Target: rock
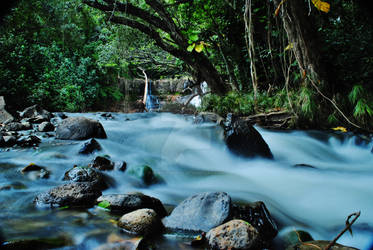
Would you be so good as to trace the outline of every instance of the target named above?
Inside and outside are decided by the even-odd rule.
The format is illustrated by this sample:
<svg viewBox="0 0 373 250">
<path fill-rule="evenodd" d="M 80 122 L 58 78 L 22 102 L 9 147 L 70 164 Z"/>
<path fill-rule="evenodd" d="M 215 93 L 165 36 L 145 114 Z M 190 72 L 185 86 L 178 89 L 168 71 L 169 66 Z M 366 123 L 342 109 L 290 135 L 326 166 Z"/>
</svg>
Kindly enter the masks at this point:
<svg viewBox="0 0 373 250">
<path fill-rule="evenodd" d="M 194 118 L 194 123 L 197 124 L 208 122 L 213 123 L 220 124 L 222 123 L 224 119 L 219 115 L 211 112 L 199 112 Z"/>
<path fill-rule="evenodd" d="M 162 178 L 158 175 L 154 174 L 152 168 L 147 165 L 140 165 L 142 166 L 137 166 L 132 168 L 128 170 L 128 173 L 142 180 L 144 184 L 149 185 L 153 184 L 160 183 L 164 182 Z"/>
<path fill-rule="evenodd" d="M 110 160 L 106 158 L 101 156 L 97 156 L 94 160 L 92 164 L 90 164 L 90 167 L 100 170 L 104 171 L 109 170 L 113 170 L 114 168 L 114 163 L 110 161 Z"/>
<path fill-rule="evenodd" d="M 231 221 L 212 229 L 207 233 L 206 237 L 208 240 L 209 246 L 213 249 L 258 249 L 257 241 L 259 233 L 253 226 L 246 222 L 242 220 L 231 220 Z"/>
<path fill-rule="evenodd" d="M 61 119 L 65 119 L 69 117 L 64 113 L 62 112 L 58 112 L 54 114 Z"/>
<path fill-rule="evenodd" d="M 101 147 L 99 143 L 95 139 L 91 139 L 83 144 L 82 148 L 79 150 L 79 154 L 90 154 L 94 152 L 95 151 L 100 151 L 101 149 Z"/>
<path fill-rule="evenodd" d="M 292 166 L 295 168 L 310 169 L 317 169 L 317 168 L 313 166 L 308 164 L 303 164 L 304 163 L 300 164 L 296 164 Z"/>
<path fill-rule="evenodd" d="M 311 241 L 305 242 L 290 246 L 291 247 L 286 248 L 286 250 L 311 250 L 320 249 L 324 249 L 331 243 L 328 241 L 323 241 L 317 240 L 319 241 Z M 356 248 L 346 246 L 336 243 L 329 249 L 334 250 L 359 250 Z M 303 244 L 306 243 L 308 244 Z"/>
<path fill-rule="evenodd" d="M 48 179 L 50 174 L 50 173 L 45 167 L 39 166 L 35 164 L 32 163 L 22 169 L 21 172 L 22 174 L 26 174 L 30 173 L 34 174 L 31 176 L 31 175 L 29 176 L 33 179 Z"/>
<path fill-rule="evenodd" d="M 105 113 L 101 114 L 101 117 L 103 117 L 107 119 L 114 119 L 113 115 L 110 113 Z"/>
<path fill-rule="evenodd" d="M 54 131 L 55 128 L 53 124 L 49 122 L 46 121 L 41 123 L 38 126 L 38 131 L 41 132 L 47 132 Z"/>
<path fill-rule="evenodd" d="M 118 222 L 118 226 L 130 232 L 140 235 L 149 235 L 158 234 L 162 231 L 164 227 L 159 217 L 155 211 L 151 209 L 145 209 L 139 209 L 132 212 L 126 214 L 122 216 Z"/>
<path fill-rule="evenodd" d="M 110 204 L 109 209 L 114 212 L 125 214 L 136 210 L 146 208 L 152 209 L 159 215 L 157 216 L 163 217 L 167 215 L 167 213 L 163 205 L 159 199 L 145 195 L 141 193 L 130 193 L 126 194 L 116 194 L 102 195 L 97 199 L 97 203 L 105 201 Z"/>
<path fill-rule="evenodd" d="M 62 235 L 60 236 L 44 238 L 24 239 L 20 239 L 8 241 L 7 242 L 1 249 L 7 250 L 8 249 L 25 249 L 23 250 L 32 249 L 48 249 L 61 248 L 74 245 L 73 244 L 73 240 L 66 235 Z"/>
<path fill-rule="evenodd" d="M 17 145 L 23 147 L 30 147 L 37 146 L 41 143 L 41 139 L 39 137 L 32 135 L 28 136 L 24 136 L 18 139 L 17 141 Z"/>
<path fill-rule="evenodd" d="M 102 125 L 102 124 L 95 120 L 82 117 L 70 117 L 63 120 L 59 123 L 57 127 L 56 132 L 57 139 L 76 140 L 82 140 L 92 138 L 108 138 Z"/>
<path fill-rule="evenodd" d="M 239 156 L 246 157 L 254 157 L 259 156 L 271 159 L 273 158 L 271 151 L 268 146 L 260 134 L 248 121 L 240 120 L 231 114 L 227 114 L 227 120 L 224 126 L 225 132 L 225 138 L 226 144 L 229 150 L 233 153 Z"/>
<path fill-rule="evenodd" d="M 1 228 L 0 229 L 0 247 L 4 241 L 4 239 Z M 0 101 L 1 101 L 1 100 L 0 99 Z"/>
<path fill-rule="evenodd" d="M 73 207 L 92 207 L 95 203 L 96 199 L 101 195 L 101 191 L 96 188 L 95 186 L 90 183 L 84 182 L 74 182 L 66 184 L 53 188 L 47 192 L 39 194 L 35 199 L 34 202 L 38 207 L 62 207 L 66 206 Z"/>
<path fill-rule="evenodd" d="M 43 121 L 49 121 L 52 117 L 53 115 L 49 112 L 45 110 L 40 106 L 36 104 L 25 109 L 21 112 L 19 114 L 20 118 L 34 118 L 33 123 L 37 123 Z"/>
<path fill-rule="evenodd" d="M 125 240 L 125 239 L 118 241 L 110 243 L 104 244 L 94 249 L 97 250 L 129 250 L 148 249 L 144 246 L 143 242 L 143 238 L 141 237 L 135 237 L 137 238 L 129 239 Z"/>
<path fill-rule="evenodd" d="M 170 216 L 166 217 L 163 222 L 167 229 L 173 230 L 190 231 L 204 231 L 206 232 L 215 227 L 220 225 L 226 221 L 230 215 L 231 199 L 226 193 L 220 192 L 208 192 L 192 196 L 186 199 L 173 210 Z"/>
<path fill-rule="evenodd" d="M 309 241 L 313 241 L 314 240 L 311 235 L 307 232 L 300 230 L 293 230 L 281 236 L 276 238 L 276 239 L 279 238 L 279 239 L 276 245 L 282 249 L 286 249 L 286 248 L 296 244 Z"/>
<path fill-rule="evenodd" d="M 236 219 L 240 219 L 248 222 L 258 230 L 260 237 L 263 242 L 262 244 L 264 245 L 269 242 L 277 235 L 278 231 L 277 225 L 272 218 L 264 203 L 260 201 L 246 205 L 239 206 L 237 205 L 233 205 L 232 208 L 231 218 Z"/>
<path fill-rule="evenodd" d="M 26 122 L 21 123 L 19 122 L 11 122 L 9 123 L 5 126 L 5 129 L 8 131 L 15 131 L 28 130 L 32 129 L 32 127 L 30 123 Z"/>
<path fill-rule="evenodd" d="M 124 172 L 125 170 L 126 172 L 127 167 L 127 163 L 124 161 L 120 162 L 116 162 L 115 164 L 115 167 L 119 170 Z"/>
<path fill-rule="evenodd" d="M 4 136 L 1 138 L 3 138 L 2 142 L 2 146 L 9 147 L 11 147 L 16 144 L 17 140 L 16 136 Z"/>
<path fill-rule="evenodd" d="M 20 182 L 12 182 L 12 183 L 1 186 L 0 187 L 0 191 L 7 190 L 16 189 L 14 190 L 19 190 L 26 189 L 27 187 L 27 186 Z"/>
<path fill-rule="evenodd" d="M 10 121 L 10 122 L 14 120 L 14 117 L 5 110 L 5 105 L 6 107 L 5 101 L 3 96 L 0 96 L 0 124 L 5 124 L 5 123 Z"/>
<path fill-rule="evenodd" d="M 108 186 L 105 181 L 103 174 L 94 169 L 89 167 L 75 166 L 74 167 L 66 172 L 64 176 L 63 180 L 66 180 L 74 182 L 88 182 L 95 186 L 97 188 L 101 190 L 108 188 Z"/>
</svg>

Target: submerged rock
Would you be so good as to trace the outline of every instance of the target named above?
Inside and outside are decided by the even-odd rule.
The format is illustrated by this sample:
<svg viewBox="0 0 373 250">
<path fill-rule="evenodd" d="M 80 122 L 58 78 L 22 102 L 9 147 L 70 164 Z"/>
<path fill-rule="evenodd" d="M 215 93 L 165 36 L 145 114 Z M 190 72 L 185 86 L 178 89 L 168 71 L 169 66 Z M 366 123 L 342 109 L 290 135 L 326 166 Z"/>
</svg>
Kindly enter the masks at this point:
<svg viewBox="0 0 373 250">
<path fill-rule="evenodd" d="M 23 174 L 27 174 L 33 179 L 48 179 L 50 175 L 50 173 L 45 167 L 36 165 L 32 163 L 30 164 L 22 169 L 21 168 L 21 173 Z"/>
<path fill-rule="evenodd" d="M 118 223 L 118 226 L 123 228 L 130 232 L 141 235 L 146 235 L 157 234 L 161 233 L 164 227 L 159 217 L 155 211 L 151 209 L 140 209 L 126 214 L 121 217 Z"/>
<path fill-rule="evenodd" d="M 82 140 L 92 138 L 107 138 L 105 131 L 101 123 L 96 120 L 91 119 L 83 117 L 70 117 L 63 120 L 59 123 L 57 127 L 56 132 L 57 139 L 76 140 Z"/>
<path fill-rule="evenodd" d="M 310 241 L 297 244 L 291 246 L 285 249 L 288 250 L 308 250 L 321 249 L 325 249 L 330 243 L 330 241 L 323 241 L 320 240 L 316 241 Z M 346 246 L 336 243 L 329 249 L 334 250 L 358 250 L 357 248 Z"/>
<path fill-rule="evenodd" d="M 242 206 L 234 205 L 232 207 L 232 211 L 231 218 L 236 219 L 240 219 L 248 222 L 258 230 L 263 245 L 269 242 L 277 235 L 278 231 L 277 225 L 271 216 L 264 203 L 260 201 L 252 203 L 245 205 L 240 205 Z"/>
<path fill-rule="evenodd" d="M 79 182 L 77 183 L 74 182 L 66 184 L 54 188 L 44 193 L 38 194 L 33 202 L 39 207 L 62 207 L 66 206 L 73 207 L 92 207 L 95 203 L 96 199 L 102 194 L 100 190 L 98 190 L 96 186 L 90 183 L 86 182 Z"/>
<path fill-rule="evenodd" d="M 0 191 L 7 190 L 16 189 L 14 190 L 19 190 L 26 189 L 27 187 L 26 185 L 20 182 L 13 182 L 9 184 L 7 184 L 0 186 Z"/>
<path fill-rule="evenodd" d="M 186 199 L 173 210 L 170 216 L 164 218 L 163 222 L 167 229 L 173 230 L 192 231 L 204 231 L 206 232 L 215 227 L 225 222 L 228 218 L 230 214 L 231 204 L 231 199 L 225 192 L 208 192 L 192 196 Z"/>
<path fill-rule="evenodd" d="M 215 113 L 209 112 L 200 112 L 194 117 L 194 121 L 193 122 L 197 124 L 208 122 L 219 124 L 221 124 L 222 123 L 224 119 L 219 115 Z"/>
<path fill-rule="evenodd" d="M 139 165 L 141 166 L 136 166 L 129 169 L 128 172 L 129 174 L 134 176 L 142 180 L 144 184 L 149 185 L 153 184 L 160 183 L 164 182 L 162 178 L 158 175 L 156 175 L 150 166 L 146 165 Z"/>
<path fill-rule="evenodd" d="M 227 120 L 224 126 L 225 132 L 225 138 L 226 144 L 229 150 L 233 153 L 239 156 L 248 157 L 254 157 L 259 156 L 271 159 L 274 158 L 269 147 L 260 134 L 249 122 L 236 118 L 231 114 L 227 114 Z"/>
<path fill-rule="evenodd" d="M 285 249 L 293 245 L 304 242 L 312 241 L 314 240 L 312 236 L 309 233 L 302 230 L 293 230 L 289 232 L 288 232 L 285 234 L 281 235 L 275 239 L 278 239 L 276 243 L 276 246 L 280 247 L 281 249 Z"/>
<path fill-rule="evenodd" d="M 130 193 L 128 194 L 112 194 L 104 195 L 100 196 L 97 200 L 98 203 L 105 201 L 110 204 L 108 208 L 114 212 L 125 214 L 139 209 L 146 208 L 152 209 L 161 217 L 168 215 L 163 205 L 159 199 L 139 193 Z"/>
<path fill-rule="evenodd" d="M 47 249 L 60 248 L 73 245 L 73 240 L 67 236 L 66 235 L 62 235 L 60 236 L 44 238 L 24 239 L 7 241 L 6 244 L 1 247 L 1 249 L 5 250 L 10 249 Z"/>
<path fill-rule="evenodd" d="M 88 182 L 95 186 L 99 189 L 102 190 L 107 188 L 108 186 L 105 181 L 103 174 L 92 168 L 88 167 L 78 166 L 74 166 L 74 167 L 66 172 L 64 176 L 63 180 L 68 180 L 74 182 Z"/>
<path fill-rule="evenodd" d="M 258 237 L 259 233 L 253 226 L 246 222 L 242 220 L 231 220 L 231 221 L 212 229 L 207 233 L 206 237 L 208 240 L 209 246 L 213 249 L 257 249 L 258 245 Z"/>
<path fill-rule="evenodd" d="M 98 247 L 94 249 L 96 250 L 129 250 L 148 249 L 144 246 L 143 241 L 143 237 L 135 237 L 137 238 L 129 239 L 123 239 L 119 241 L 112 242 L 101 245 Z"/>
<path fill-rule="evenodd" d="M 100 170 L 106 171 L 107 170 L 113 170 L 115 164 L 108 159 L 104 157 L 100 156 L 97 156 L 92 163 L 91 165 L 90 163 L 90 167 Z"/>
<path fill-rule="evenodd" d="M 91 139 L 83 144 L 82 148 L 79 150 L 79 154 L 90 154 L 96 151 L 100 151 L 101 149 L 101 145 L 95 139 Z"/>
</svg>

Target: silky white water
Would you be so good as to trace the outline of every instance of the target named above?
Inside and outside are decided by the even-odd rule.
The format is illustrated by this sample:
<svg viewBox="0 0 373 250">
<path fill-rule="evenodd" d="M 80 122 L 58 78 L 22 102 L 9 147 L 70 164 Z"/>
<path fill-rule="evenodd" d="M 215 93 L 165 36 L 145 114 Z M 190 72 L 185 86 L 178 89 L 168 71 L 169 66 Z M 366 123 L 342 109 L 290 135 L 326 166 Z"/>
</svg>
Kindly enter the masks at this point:
<svg viewBox="0 0 373 250">
<path fill-rule="evenodd" d="M 44 222 L 57 231 L 73 231 L 77 244 L 85 241 L 87 234 L 96 227 L 100 227 L 100 223 L 93 223 L 98 213 L 102 216 L 103 211 L 92 210 L 91 224 L 77 225 L 65 225 L 60 218 L 55 218 L 55 211 L 34 209 L 32 200 L 38 192 L 45 191 L 54 186 L 61 184 L 64 173 L 75 165 L 87 165 L 97 155 L 109 155 L 113 161 L 126 161 L 128 167 L 145 164 L 151 166 L 154 172 L 162 177 L 166 183 L 148 186 L 126 172 L 113 171 L 107 173 L 115 182 L 110 189 L 103 191 L 104 194 L 138 191 L 158 198 L 165 204 L 176 205 L 190 195 L 208 191 L 225 191 L 237 202 L 263 201 L 282 230 L 302 229 L 310 232 L 316 240 L 331 240 L 344 228 L 346 216 L 354 212 L 361 211 L 361 216 L 353 226 L 353 238 L 347 233 L 337 242 L 346 245 L 368 250 L 373 240 L 373 165 L 372 142 L 357 144 L 357 137 L 314 131 L 310 132 L 294 131 L 288 132 L 270 131 L 257 128 L 269 146 L 274 156 L 274 161 L 261 158 L 245 159 L 231 154 L 225 146 L 221 127 L 211 123 L 193 124 L 192 116 L 185 116 L 164 113 L 160 114 L 113 114 L 114 119 L 106 119 L 97 114 L 68 114 L 69 117 L 81 115 L 100 120 L 109 138 L 98 140 L 104 150 L 89 156 L 77 155 L 84 141 L 61 141 L 47 138 L 38 149 L 13 150 L 0 153 L 0 185 L 16 181 L 24 183 L 28 189 L 22 190 L 0 191 L 0 218 L 5 226 L 0 225 L 8 237 L 22 237 L 31 233 L 22 231 L 11 223 L 11 219 Z M 32 162 L 47 167 L 52 173 L 49 180 L 28 180 L 18 170 Z M 47 235 L 46 227 L 37 227 L 32 235 Z M 307 164 L 314 167 L 295 167 L 294 164 Z"/>
</svg>

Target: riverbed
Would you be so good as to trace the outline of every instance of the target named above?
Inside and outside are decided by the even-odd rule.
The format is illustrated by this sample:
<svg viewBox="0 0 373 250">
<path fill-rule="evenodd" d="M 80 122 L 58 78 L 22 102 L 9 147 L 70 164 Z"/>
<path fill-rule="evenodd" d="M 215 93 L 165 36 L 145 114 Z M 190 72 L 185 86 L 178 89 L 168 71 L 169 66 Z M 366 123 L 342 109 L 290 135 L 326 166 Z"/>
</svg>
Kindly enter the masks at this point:
<svg viewBox="0 0 373 250">
<path fill-rule="evenodd" d="M 113 119 L 102 117 L 98 112 L 88 114 L 66 114 L 70 116 L 84 116 L 99 120 L 103 125 L 108 137 L 107 139 L 97 139 L 103 150 L 91 155 L 78 155 L 84 141 L 57 140 L 53 138 L 44 138 L 38 148 L 2 150 L 0 154 L 0 186 L 16 183 L 24 185 L 22 189 L 0 190 L 0 227 L 8 240 L 64 235 L 72 240 L 74 247 L 81 249 L 91 249 L 106 242 L 107 235 L 120 231 L 112 224 L 117 217 L 98 207 L 83 210 L 43 209 L 35 208 L 33 200 L 37 194 L 64 183 L 62 179 L 66 171 L 75 165 L 82 166 L 87 165 L 98 155 L 108 155 L 112 161 L 125 161 L 128 167 L 147 164 L 155 171 L 165 182 L 148 186 L 127 172 L 113 171 L 105 173 L 113 180 L 110 188 L 103 191 L 104 194 L 123 193 L 135 191 L 158 198 L 169 207 L 173 207 L 191 195 L 208 191 L 223 191 L 228 193 L 235 202 L 244 202 L 263 201 L 280 228 L 280 236 L 283 232 L 295 229 L 306 230 L 317 240 L 331 240 L 344 228 L 346 217 L 353 212 L 361 211 L 361 215 L 353 227 L 353 238 L 347 231 L 337 243 L 368 250 L 373 242 L 373 165 L 372 142 L 368 142 L 348 133 L 313 131 L 273 131 L 257 128 L 272 151 L 274 160 L 260 158 L 244 159 L 231 154 L 224 144 L 222 128 L 212 123 L 194 124 L 192 116 L 158 113 L 124 114 L 112 113 Z M 23 175 L 20 170 L 31 163 L 46 167 L 51 173 L 49 179 L 35 179 L 27 175 Z M 185 239 L 175 235 L 165 235 L 156 243 L 160 249 L 178 249 Z"/>
</svg>

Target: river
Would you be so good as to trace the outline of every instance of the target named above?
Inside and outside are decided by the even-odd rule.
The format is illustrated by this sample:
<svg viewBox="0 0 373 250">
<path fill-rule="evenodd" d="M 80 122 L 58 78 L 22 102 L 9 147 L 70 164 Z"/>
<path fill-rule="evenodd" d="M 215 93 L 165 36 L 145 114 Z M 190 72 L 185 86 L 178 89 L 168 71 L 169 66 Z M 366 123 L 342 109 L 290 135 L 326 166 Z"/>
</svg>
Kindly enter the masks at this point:
<svg viewBox="0 0 373 250">
<path fill-rule="evenodd" d="M 314 131 L 271 131 L 257 128 L 272 151 L 275 160 L 259 159 L 243 159 L 229 153 L 223 141 L 222 129 L 213 123 L 193 124 L 193 117 L 164 113 L 122 114 L 112 113 L 114 119 L 107 119 L 96 113 L 90 114 L 66 114 L 70 116 L 84 116 L 100 120 L 109 138 L 98 140 L 103 150 L 96 155 L 109 155 L 113 161 L 127 161 L 128 167 L 147 164 L 164 179 L 166 183 L 147 186 L 126 172 L 115 171 L 107 172 L 114 181 L 113 186 L 102 193 L 106 194 L 139 191 L 159 199 L 165 204 L 176 205 L 190 195 L 208 191 L 223 191 L 228 193 L 234 201 L 249 202 L 260 200 L 264 202 L 281 229 L 280 233 L 295 229 L 302 229 L 310 232 L 315 239 L 331 240 L 344 228 L 346 216 L 354 212 L 361 211 L 361 215 L 353 227 L 353 238 L 347 231 L 337 243 L 368 250 L 373 238 L 373 164 L 372 143 L 360 143 L 357 137 L 352 135 Z M 61 184 L 64 173 L 75 165 L 86 165 L 94 159 L 95 155 L 79 155 L 78 152 L 82 145 L 83 141 L 65 141 L 46 138 L 37 149 L 19 149 L 0 152 L 0 186 L 16 182 L 24 184 L 26 189 L 0 190 L 0 226 L 7 239 L 20 239 L 32 237 L 43 237 L 61 234 L 68 235 L 80 249 L 90 249 L 105 242 L 108 234 L 118 231 L 109 220 L 118 218 L 97 207 L 85 210 L 36 209 L 32 202 L 37 193 L 42 192 Z M 20 169 L 31 163 L 44 166 L 52 172 L 49 179 L 34 179 L 21 174 Z M 176 248 L 182 240 L 174 235 L 165 235 L 158 244 L 161 248 Z M 314 167 L 294 167 L 295 164 L 307 164 Z"/>
</svg>

